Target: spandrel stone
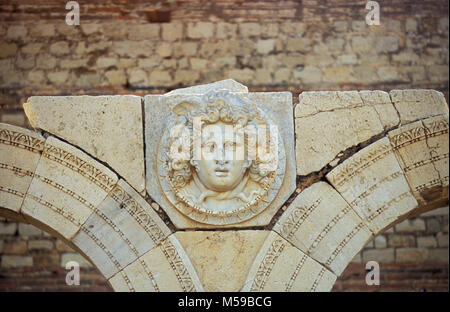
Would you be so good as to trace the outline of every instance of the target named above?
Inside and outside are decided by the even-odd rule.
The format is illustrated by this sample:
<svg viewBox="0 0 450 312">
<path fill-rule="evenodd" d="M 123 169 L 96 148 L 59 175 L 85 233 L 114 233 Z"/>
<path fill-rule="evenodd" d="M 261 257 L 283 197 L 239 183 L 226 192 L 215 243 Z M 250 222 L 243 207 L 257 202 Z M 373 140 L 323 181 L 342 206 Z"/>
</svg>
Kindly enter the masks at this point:
<svg viewBox="0 0 450 312">
<path fill-rule="evenodd" d="M 32 96 L 24 105 L 24 109 L 31 124 L 34 128 L 45 130 L 77 146 L 99 160 L 105 162 L 139 192 L 145 192 L 144 151 L 141 98 L 137 96 L 125 95 L 123 96 Z"/>
<path fill-rule="evenodd" d="M 243 286 L 248 272 L 253 261 L 269 232 L 257 230 L 244 230 L 240 231 L 180 231 L 175 234 L 192 262 L 206 291 L 231 292 L 240 291 Z"/>
</svg>

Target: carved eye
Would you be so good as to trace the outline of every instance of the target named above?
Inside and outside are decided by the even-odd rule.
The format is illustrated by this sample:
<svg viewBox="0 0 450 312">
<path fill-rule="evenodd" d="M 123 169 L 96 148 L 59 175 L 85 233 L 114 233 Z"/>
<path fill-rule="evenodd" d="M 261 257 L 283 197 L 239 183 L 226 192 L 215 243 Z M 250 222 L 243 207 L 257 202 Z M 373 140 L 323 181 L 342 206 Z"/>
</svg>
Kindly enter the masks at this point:
<svg viewBox="0 0 450 312">
<path fill-rule="evenodd" d="M 207 152 L 209 153 L 213 153 L 215 151 L 216 147 L 216 143 L 214 142 L 208 142 L 206 143 L 205 143 L 204 147 L 205 147 Z"/>
</svg>

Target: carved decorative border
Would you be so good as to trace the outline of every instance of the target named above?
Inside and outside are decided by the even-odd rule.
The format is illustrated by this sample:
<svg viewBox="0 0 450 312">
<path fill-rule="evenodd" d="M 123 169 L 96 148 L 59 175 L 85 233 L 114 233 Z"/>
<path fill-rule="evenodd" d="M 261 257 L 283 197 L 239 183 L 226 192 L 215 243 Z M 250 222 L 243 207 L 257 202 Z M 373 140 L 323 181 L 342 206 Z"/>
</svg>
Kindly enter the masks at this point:
<svg viewBox="0 0 450 312">
<path fill-rule="evenodd" d="M 340 166 L 336 167 L 331 173 L 333 174 L 327 176 L 330 180 L 337 188 L 341 187 L 348 181 L 359 173 L 373 164 L 377 161 L 385 157 L 391 153 L 393 153 L 393 149 L 389 143 L 382 144 L 382 145 L 372 150 L 362 150 L 351 158 L 347 160 Z M 369 145 L 369 149 L 373 145 Z"/>
<path fill-rule="evenodd" d="M 151 238 L 155 245 L 157 245 L 167 237 L 164 233 L 153 219 L 153 217 L 148 213 L 145 210 L 137 201 L 133 199 L 131 195 L 129 194 L 123 189 L 118 185 L 116 185 L 111 192 L 110 195 L 120 206 L 125 208 L 130 215 L 136 220 Z"/>
<path fill-rule="evenodd" d="M 80 174 L 95 184 L 108 193 L 116 184 L 116 179 L 110 177 L 100 169 L 96 168 L 95 166 L 80 158 L 64 150 L 64 149 L 46 144 L 43 152 L 42 156 L 48 159 L 55 161 L 63 166 L 68 168 L 75 172 Z"/>
<path fill-rule="evenodd" d="M 14 131 L 7 129 L 0 129 L 0 143 L 24 149 L 35 153 L 39 153 L 44 149 L 45 139 L 39 139 L 23 133 Z"/>
<path fill-rule="evenodd" d="M 278 258 L 286 246 L 287 243 L 282 239 L 276 238 L 271 244 L 267 252 L 259 266 L 254 279 L 252 285 L 250 289 L 251 292 L 262 291 L 268 278 L 269 277 Z"/>
<path fill-rule="evenodd" d="M 293 274 L 290 279 L 285 289 L 285 292 L 289 292 L 291 289 L 300 271 L 307 259 L 308 258 L 307 255 L 303 255 L 296 267 Z"/>
<path fill-rule="evenodd" d="M 194 283 L 189 273 L 187 268 L 178 252 L 176 247 L 172 243 L 168 238 L 162 242 L 160 247 L 163 253 L 175 274 L 177 278 L 180 285 L 184 292 L 194 292 L 196 291 Z"/>
</svg>

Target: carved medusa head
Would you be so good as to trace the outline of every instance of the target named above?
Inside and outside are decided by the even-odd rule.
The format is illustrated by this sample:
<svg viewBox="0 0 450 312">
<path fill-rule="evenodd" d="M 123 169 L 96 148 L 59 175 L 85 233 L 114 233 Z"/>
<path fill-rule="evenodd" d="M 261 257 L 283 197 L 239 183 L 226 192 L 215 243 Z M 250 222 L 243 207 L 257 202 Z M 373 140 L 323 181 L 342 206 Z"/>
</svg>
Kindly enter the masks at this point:
<svg viewBox="0 0 450 312">
<path fill-rule="evenodd" d="M 260 201 L 266 197 L 270 188 L 274 182 L 278 165 L 278 132 L 274 133 L 273 127 L 269 128 L 270 122 L 255 105 L 227 91 L 210 92 L 203 97 L 201 102 L 195 100 L 189 101 L 183 101 L 173 108 L 173 119 L 169 130 L 170 135 L 167 140 L 166 155 L 164 163 L 167 174 L 166 178 L 175 195 L 174 199 L 185 208 L 189 207 L 208 216 L 233 216 L 258 205 Z"/>
</svg>

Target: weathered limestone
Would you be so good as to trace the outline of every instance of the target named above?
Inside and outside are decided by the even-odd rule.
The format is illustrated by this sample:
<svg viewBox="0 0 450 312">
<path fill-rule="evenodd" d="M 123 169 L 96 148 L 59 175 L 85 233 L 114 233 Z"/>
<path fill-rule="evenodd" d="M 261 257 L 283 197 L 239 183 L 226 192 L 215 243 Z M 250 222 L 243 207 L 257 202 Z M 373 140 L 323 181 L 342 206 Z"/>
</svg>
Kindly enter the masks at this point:
<svg viewBox="0 0 450 312">
<path fill-rule="evenodd" d="M 188 292 L 203 291 L 203 287 L 191 262 L 181 246 L 175 235 L 171 235 L 162 242 L 160 246 L 151 250 L 132 263 L 108 280 L 115 291 L 135 291 L 164 292 L 170 291 L 183 292 Z"/>
<path fill-rule="evenodd" d="M 417 202 L 413 196 L 407 182 L 394 154 L 388 138 L 383 138 L 366 147 L 346 160 L 325 176 L 335 188 L 366 223 L 367 225 L 375 235 L 417 206 Z"/>
<path fill-rule="evenodd" d="M 54 133 L 70 143 L 0 123 L 0 207 L 0 215 L 24 220 L 60 238 L 57 248 L 63 240 L 71 247 L 61 260 L 63 265 L 79 252 L 101 271 L 116 291 L 327 291 L 360 249 L 377 234 L 398 221 L 448 200 L 448 109 L 441 93 L 429 90 L 333 92 L 303 92 L 295 109 L 297 147 L 294 144 L 294 129 L 291 92 L 249 92 L 246 87 L 231 79 L 211 84 L 176 90 L 164 95 L 150 95 L 145 98 L 147 163 L 146 188 L 143 178 L 143 135 L 141 98 L 130 96 L 106 97 L 32 97 L 25 106 L 33 126 Z M 185 162 L 165 162 L 167 130 L 180 122 L 186 126 L 197 113 L 205 123 L 218 124 L 220 128 L 243 121 L 278 126 L 278 164 L 272 176 L 257 167 L 263 160 L 245 159 L 228 167 L 223 159 L 213 159 L 214 169 L 209 169 L 205 159 L 180 159 Z M 381 237 L 372 245 L 382 250 L 364 252 L 359 261 L 395 259 L 394 247 L 402 247 L 399 258 L 424 260 L 429 256 L 426 252 L 416 254 L 409 248 L 414 237 L 407 233 L 418 229 L 424 231 L 439 225 L 418 221 L 397 224 L 396 229 L 400 234 Z M 299 180 L 301 192 L 280 211 L 295 189 L 297 174 L 305 175 L 334 167 L 326 176 L 329 182 L 321 181 L 303 189 L 303 182 L 318 179 L 317 174 Z M 417 244 L 423 248 L 448 246 L 448 234 L 422 238 Z M 27 247 L 34 250 L 52 248 L 48 242 L 33 240 Z M 23 232 L 22 226 L 2 226 L 5 233 Z M 177 51 L 161 46 L 158 53 L 173 56 Z M 278 49 L 278 43 L 268 42 L 259 51 Z M 9 258 L 5 265 L 14 267 L 14 261 L 27 262 L 21 258 Z M 351 155 L 355 147 L 362 142 L 366 147 Z M 145 188 L 152 199 L 143 199 Z M 162 219 L 162 208 L 171 220 Z M 220 177 L 231 177 L 236 180 L 231 183 Z M 174 226 L 187 231 L 171 232 Z M 206 145 L 213 134 L 200 142 Z M 198 47 L 194 44 L 191 48 L 193 56 Z M 287 78 L 284 71 L 276 79 Z M 202 170 L 210 174 L 200 178 Z M 278 220 L 270 221 L 278 211 Z M 32 237 L 42 230 L 33 230 Z M 340 61 L 352 61 L 351 56 Z"/>
<path fill-rule="evenodd" d="M 356 91 L 337 92 L 333 91 L 302 92 L 299 97 L 299 103 L 295 108 L 296 155 L 297 169 L 297 175 L 306 175 L 319 170 L 331 163 L 335 165 L 342 157 L 340 153 L 351 147 L 368 140 L 372 137 L 383 132 L 387 128 L 398 123 L 392 115 L 393 111 L 392 105 L 388 100 L 385 93 L 364 91 L 360 94 Z"/>
<path fill-rule="evenodd" d="M 41 96 L 30 97 L 24 107 L 26 113 L 32 126 L 37 129 L 42 129 L 55 135 L 81 148 L 91 155 L 108 164 L 132 186 L 140 193 L 144 192 L 145 186 L 142 116 L 141 98 L 137 96 L 125 95 L 127 96 L 59 96 L 55 97 Z"/>
<path fill-rule="evenodd" d="M 149 194 L 167 213 L 177 228 L 202 228 L 222 226 L 251 226 L 268 224 L 278 209 L 295 189 L 295 161 L 293 141 L 294 137 L 293 132 L 291 94 L 287 92 L 273 93 L 245 93 L 245 87 L 231 80 L 208 85 L 195 87 L 190 90 L 191 94 L 179 94 L 173 91 L 165 95 L 149 95 L 145 97 L 146 127 L 146 146 L 147 190 Z M 231 201 L 202 206 L 203 203 L 192 203 L 183 196 L 187 189 L 197 189 L 190 180 L 183 184 L 179 189 L 172 181 L 171 175 L 176 174 L 174 166 L 169 164 L 172 160 L 166 156 L 169 152 L 168 147 L 170 140 L 168 131 L 175 128 L 176 119 L 174 115 L 185 115 L 185 108 L 192 114 L 205 105 L 229 105 L 231 110 L 225 112 L 234 114 L 233 110 L 250 109 L 256 111 L 244 113 L 249 116 L 257 111 L 248 103 L 256 103 L 258 114 L 271 117 L 264 120 L 270 120 L 270 125 L 274 124 L 279 129 L 278 150 L 278 166 L 273 175 L 273 183 L 266 179 L 269 186 L 264 188 L 255 185 L 251 195 L 246 193 L 247 186 L 243 185 L 243 198 L 250 198 L 250 209 L 240 207 L 244 201 L 236 202 Z M 198 185 L 195 179 L 196 169 L 187 164 L 190 169 L 190 175 Z M 200 199 L 204 198 L 201 194 L 189 191 L 188 194 Z M 237 89 L 241 92 L 230 92 L 223 87 L 230 87 L 232 91 Z M 223 204 L 223 211 L 212 211 Z M 204 188 L 211 191 L 210 186 L 205 184 Z M 219 104 L 222 100 L 230 103 L 226 104 Z M 219 191 L 217 194 L 209 197 L 221 196 Z M 209 91 L 207 94 L 199 93 Z"/>
<path fill-rule="evenodd" d="M 386 92 L 377 90 L 373 91 L 359 91 L 360 96 L 365 105 L 373 106 L 376 111 L 385 130 L 399 125 L 400 121 L 399 115 L 390 99 L 390 95 Z"/>
<path fill-rule="evenodd" d="M 401 124 L 404 124 L 425 118 L 449 113 L 449 109 L 443 94 L 440 92 L 433 90 L 393 90 L 389 93 L 397 111 L 400 113 Z"/>
<path fill-rule="evenodd" d="M 301 192 L 290 205 L 272 229 L 305 253 L 326 266 L 336 275 L 340 275 L 347 265 L 372 236 L 362 219 L 357 215 L 339 193 L 328 184 L 324 182 L 318 182 Z"/>
<path fill-rule="evenodd" d="M 244 85 L 239 83 L 232 79 L 223 80 L 208 84 L 195 86 L 191 87 L 177 89 L 169 92 L 165 95 L 176 95 L 197 94 L 204 94 L 210 91 L 214 90 L 225 89 L 237 93 L 248 93 L 248 88 Z"/>
<path fill-rule="evenodd" d="M 21 211 L 27 219 L 30 217 L 48 226 L 58 234 L 69 240 L 74 236 L 81 226 L 112 189 L 118 181 L 117 176 L 107 168 L 100 164 L 78 149 L 53 137 L 49 137 L 45 142 L 43 153 L 39 161 L 32 181 L 22 207 Z"/>
<path fill-rule="evenodd" d="M 137 258 L 161 243 L 171 232 L 146 201 L 124 181 L 120 180 L 84 224 L 78 234 L 74 237 L 72 242 L 81 250 L 82 250 L 91 261 L 96 264 L 104 276 L 108 278 L 122 269 Z"/>
<path fill-rule="evenodd" d="M 429 118 L 405 125 L 388 133 L 388 135 L 400 165 L 403 170 L 414 195 L 420 204 L 426 204 L 443 197 L 442 192 L 448 191 L 449 179 L 448 163 L 449 155 L 449 139 L 448 132 L 449 126 L 448 115 Z"/>
<path fill-rule="evenodd" d="M 292 245 L 278 234 L 274 232 L 270 232 L 251 267 L 244 286 L 243 291 L 280 291 L 284 292 L 295 291 L 330 291 L 336 279 L 336 275 Z"/>
<path fill-rule="evenodd" d="M 175 234 L 198 272 L 199 278 L 203 285 L 205 291 L 233 292 L 240 291 L 243 286 L 251 265 L 268 234 L 270 231 L 245 230 L 240 231 L 180 231 Z"/>
<path fill-rule="evenodd" d="M 6 124 L 0 123 L 0 208 L 4 213 L 11 217 L 15 217 L 23 220 L 18 214 L 32 179 L 42 151 L 44 147 L 45 138 L 38 134 L 22 128 Z"/>
</svg>

